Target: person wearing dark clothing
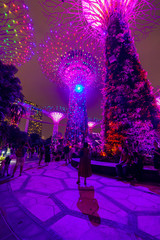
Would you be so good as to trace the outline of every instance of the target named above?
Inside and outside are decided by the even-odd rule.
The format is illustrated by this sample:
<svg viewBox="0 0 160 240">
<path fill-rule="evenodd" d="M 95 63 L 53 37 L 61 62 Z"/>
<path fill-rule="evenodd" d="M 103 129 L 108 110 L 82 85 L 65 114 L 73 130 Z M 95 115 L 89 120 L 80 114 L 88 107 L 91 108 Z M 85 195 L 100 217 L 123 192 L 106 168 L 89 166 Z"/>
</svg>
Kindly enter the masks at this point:
<svg viewBox="0 0 160 240">
<path fill-rule="evenodd" d="M 30 156 L 32 160 L 35 150 L 35 147 L 31 147 L 30 152 Z"/>
<path fill-rule="evenodd" d="M 143 180 L 142 179 L 143 161 L 144 162 L 143 160 L 144 158 L 142 155 L 135 151 L 134 153 L 133 151 L 133 162 L 131 166 L 131 173 L 133 177 L 133 179 L 135 179 L 139 181 Z"/>
<path fill-rule="evenodd" d="M 157 141 L 154 141 L 154 152 L 153 150 L 154 154 L 154 158 L 153 159 L 154 163 L 154 167 L 155 169 L 159 169 L 160 167 L 160 147 L 159 149 Z"/>
<path fill-rule="evenodd" d="M 127 148 L 125 146 L 122 151 L 119 163 L 116 166 L 116 170 L 118 178 L 122 178 L 126 179 L 126 178 L 128 175 L 131 161 L 131 157 L 129 153 Z"/>
<path fill-rule="evenodd" d="M 41 162 L 42 161 L 45 150 L 43 144 L 39 149 L 39 167 Z"/>
<path fill-rule="evenodd" d="M 64 154 L 65 156 L 66 166 L 69 162 L 69 154 L 70 148 L 69 150 L 69 145 L 67 144 L 64 148 Z"/>
<path fill-rule="evenodd" d="M 24 143 L 23 141 L 17 149 L 15 153 L 16 155 L 16 164 L 13 171 L 12 177 L 14 177 L 14 175 L 18 166 L 20 166 L 20 175 L 18 176 L 21 176 L 23 170 L 24 160 L 25 154 L 27 150 L 27 147 L 25 145 L 25 141 Z"/>
<path fill-rule="evenodd" d="M 5 176 L 5 172 L 7 172 L 7 176 L 9 176 L 8 169 L 9 171 L 9 166 L 11 161 L 11 157 L 9 156 L 8 155 L 5 159 L 5 163 L 4 167 L 3 176 Z"/>
<path fill-rule="evenodd" d="M 86 186 L 86 178 L 91 176 L 92 175 L 91 164 L 90 153 L 88 148 L 88 144 L 89 143 L 85 142 L 83 147 L 80 152 L 80 160 L 78 172 L 78 179 L 77 184 L 80 184 L 80 176 L 83 177 L 84 177 L 84 183 Z"/>
<path fill-rule="evenodd" d="M 47 145 L 45 147 L 45 163 L 49 163 L 50 161 L 50 147 L 51 146 Z"/>
</svg>

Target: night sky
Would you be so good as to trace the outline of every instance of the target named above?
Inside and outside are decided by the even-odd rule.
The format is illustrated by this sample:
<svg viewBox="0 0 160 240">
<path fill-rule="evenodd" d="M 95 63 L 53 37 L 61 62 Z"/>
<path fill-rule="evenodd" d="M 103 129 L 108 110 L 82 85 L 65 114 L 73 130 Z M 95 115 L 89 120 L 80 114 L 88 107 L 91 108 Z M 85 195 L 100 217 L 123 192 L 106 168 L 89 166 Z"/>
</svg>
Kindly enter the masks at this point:
<svg viewBox="0 0 160 240">
<path fill-rule="evenodd" d="M 19 70 L 17 75 L 20 79 L 22 84 L 23 89 L 23 93 L 26 99 L 31 101 L 41 106 L 51 105 L 68 107 L 69 95 L 69 89 L 58 86 L 58 84 L 51 82 L 46 78 L 42 72 L 39 64 L 37 58 L 37 54 L 35 53 L 30 62 L 25 63 L 25 64 L 18 68 Z M 148 78 L 154 88 L 157 88 L 160 84 L 160 26 L 157 29 L 148 34 L 141 40 L 135 42 L 137 50 L 142 66 L 148 73 Z M 35 1 L 26 1 L 29 7 L 30 11 L 30 15 L 33 20 L 33 23 L 35 31 L 35 36 L 37 44 L 42 41 L 45 35 L 49 30 L 47 19 L 43 16 L 42 9 L 37 0 Z M 95 117 L 101 119 L 102 110 L 101 107 L 102 96 L 100 88 L 90 88 L 87 94 L 87 101 L 88 117 Z M 44 124 L 43 129 L 43 134 L 42 134 L 45 138 L 51 136 L 53 126 Z M 64 133 L 65 126 L 60 126 L 58 130 Z M 45 117 L 43 119 L 44 121 L 53 122 L 49 118 Z M 23 130 L 24 126 L 24 119 L 19 127 Z M 66 125 L 66 119 L 61 121 L 62 125 Z"/>
</svg>

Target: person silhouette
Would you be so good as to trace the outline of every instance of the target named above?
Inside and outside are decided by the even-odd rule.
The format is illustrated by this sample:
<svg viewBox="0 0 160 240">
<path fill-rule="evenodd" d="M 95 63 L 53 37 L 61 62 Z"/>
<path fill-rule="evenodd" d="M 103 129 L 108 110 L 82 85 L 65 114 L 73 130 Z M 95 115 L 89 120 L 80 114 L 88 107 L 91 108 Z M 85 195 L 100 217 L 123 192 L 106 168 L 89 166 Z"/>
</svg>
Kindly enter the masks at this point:
<svg viewBox="0 0 160 240">
<path fill-rule="evenodd" d="M 92 175 L 91 164 L 90 154 L 88 146 L 88 143 L 86 142 L 84 142 L 84 145 L 80 152 L 80 161 L 78 171 L 78 179 L 77 184 L 80 184 L 80 176 L 83 177 L 84 177 L 84 183 L 86 186 L 86 178 L 91 176 Z"/>
</svg>

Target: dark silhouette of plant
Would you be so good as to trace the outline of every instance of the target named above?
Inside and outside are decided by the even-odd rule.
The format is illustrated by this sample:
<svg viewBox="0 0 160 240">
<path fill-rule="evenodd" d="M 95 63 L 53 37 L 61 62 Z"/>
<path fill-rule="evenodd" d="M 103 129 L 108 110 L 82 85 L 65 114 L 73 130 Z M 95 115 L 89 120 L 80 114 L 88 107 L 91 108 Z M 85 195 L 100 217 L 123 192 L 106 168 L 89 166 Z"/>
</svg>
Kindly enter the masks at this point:
<svg viewBox="0 0 160 240">
<path fill-rule="evenodd" d="M 16 67 L 12 65 L 7 65 L 3 64 L 0 60 L 0 121 L 3 121 L 5 117 L 6 116 L 10 113 L 14 103 L 19 100 L 19 101 L 23 101 L 23 95 L 21 92 L 22 88 L 20 84 L 21 84 L 20 79 L 14 76 L 17 72 L 18 71 Z"/>
</svg>

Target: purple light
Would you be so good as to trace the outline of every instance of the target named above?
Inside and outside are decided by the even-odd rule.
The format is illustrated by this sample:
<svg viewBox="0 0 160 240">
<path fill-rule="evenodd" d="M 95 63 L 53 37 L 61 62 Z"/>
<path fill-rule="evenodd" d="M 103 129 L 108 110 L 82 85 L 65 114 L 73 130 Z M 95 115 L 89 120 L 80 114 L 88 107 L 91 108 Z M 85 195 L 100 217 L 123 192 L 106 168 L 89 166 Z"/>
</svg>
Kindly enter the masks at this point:
<svg viewBox="0 0 160 240">
<path fill-rule="evenodd" d="M 157 97 L 156 100 L 156 102 L 159 108 L 160 108 L 160 97 Z"/>
<path fill-rule="evenodd" d="M 44 11 L 48 18 L 50 25 L 54 27 L 57 22 L 61 22 L 61 26 L 65 25 L 67 21 L 69 25 L 71 24 L 75 29 L 79 29 L 79 32 L 84 32 L 84 28 L 86 31 L 86 37 L 87 39 L 89 34 L 96 35 L 96 40 L 100 38 L 100 42 L 104 42 L 104 36 L 107 32 L 108 24 L 112 15 L 116 12 L 123 16 L 127 22 L 132 25 L 132 28 L 136 37 L 139 37 L 139 33 L 145 33 L 157 26 L 157 23 L 159 19 L 158 14 L 159 7 L 160 6 L 156 7 L 156 2 L 153 0 L 91 0 L 84 0 L 80 1 L 74 0 L 61 1 L 57 2 L 57 0 L 50 0 L 48 5 L 48 0 L 44 0 Z M 61 17 L 63 13 L 63 18 Z M 135 21 L 138 19 L 140 21 Z"/>
<path fill-rule="evenodd" d="M 58 123 L 64 118 L 64 114 L 60 112 L 52 112 L 51 114 L 50 112 L 51 119 L 52 117 L 53 122 Z"/>
<path fill-rule="evenodd" d="M 59 123 L 65 116 L 63 113 L 59 112 L 51 112 L 49 115 L 52 119 L 54 123 L 53 130 L 53 137 L 56 137 L 58 133 L 58 127 Z"/>
<path fill-rule="evenodd" d="M 69 87 L 75 74 L 79 72 L 83 72 L 83 76 L 87 76 L 87 84 L 89 85 L 96 81 L 96 85 L 100 83 L 100 79 L 104 78 L 106 69 L 105 62 L 104 50 L 102 46 L 96 46 L 98 42 L 94 40 L 92 41 L 84 39 L 85 34 L 78 34 L 78 31 L 71 28 L 67 24 L 67 27 L 60 27 L 56 26 L 56 31 L 55 28 L 50 30 L 50 33 L 45 40 L 39 45 L 38 54 L 38 60 L 40 64 L 41 68 L 43 72 L 51 81 L 55 81 L 59 83 L 65 82 Z M 98 78 L 93 78 L 93 71 L 94 73 L 96 68 Z M 70 32 L 74 31 L 72 36 Z M 93 69 L 91 72 L 91 64 Z M 84 64 L 84 62 L 88 64 Z M 90 71 L 90 75 L 88 74 Z"/>
<path fill-rule="evenodd" d="M 98 122 L 95 122 L 89 121 L 88 123 L 88 127 L 91 129 L 98 124 L 96 123 Z"/>
</svg>

